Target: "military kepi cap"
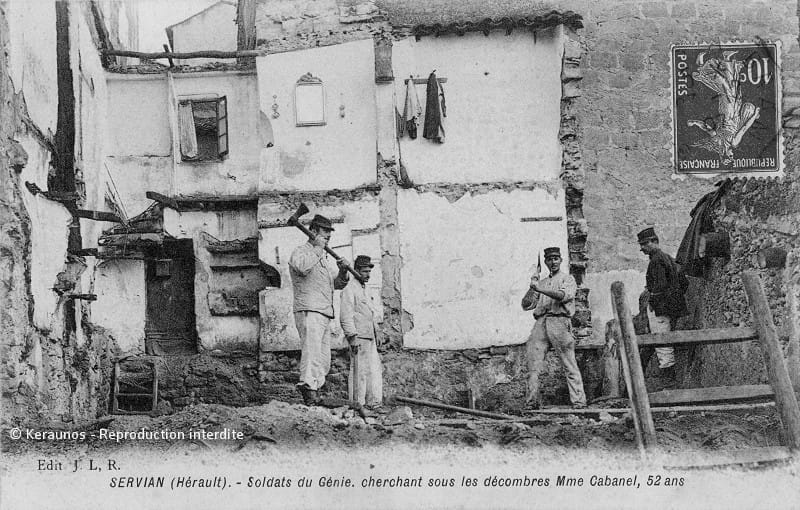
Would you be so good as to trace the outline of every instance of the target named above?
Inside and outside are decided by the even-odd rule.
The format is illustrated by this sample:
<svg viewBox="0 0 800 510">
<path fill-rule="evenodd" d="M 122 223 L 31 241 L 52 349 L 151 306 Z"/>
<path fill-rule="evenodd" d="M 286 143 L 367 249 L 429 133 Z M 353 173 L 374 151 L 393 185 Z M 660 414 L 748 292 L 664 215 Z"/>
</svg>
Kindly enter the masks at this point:
<svg viewBox="0 0 800 510">
<path fill-rule="evenodd" d="M 657 238 L 656 234 L 653 227 L 648 227 L 641 231 L 637 235 L 638 243 L 644 243 Z"/>
<path fill-rule="evenodd" d="M 372 268 L 375 266 L 371 261 L 371 257 L 364 255 L 358 255 L 355 260 L 354 265 L 356 269 L 367 267 Z"/>
<path fill-rule="evenodd" d="M 546 259 L 552 257 L 561 257 L 560 248 L 558 247 L 549 247 L 544 249 L 544 258 Z"/>
<path fill-rule="evenodd" d="M 312 228 L 315 227 L 329 231 L 333 231 L 334 229 L 331 222 L 328 218 L 318 214 L 312 218 L 310 225 Z"/>
</svg>

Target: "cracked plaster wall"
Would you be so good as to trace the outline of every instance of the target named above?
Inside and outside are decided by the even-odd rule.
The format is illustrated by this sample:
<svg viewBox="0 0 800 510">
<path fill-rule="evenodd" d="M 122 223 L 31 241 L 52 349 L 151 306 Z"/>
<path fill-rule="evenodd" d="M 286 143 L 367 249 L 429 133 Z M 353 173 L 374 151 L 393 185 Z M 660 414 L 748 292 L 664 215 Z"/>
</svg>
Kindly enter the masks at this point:
<svg viewBox="0 0 800 510">
<path fill-rule="evenodd" d="M 56 84 L 56 20 L 53 4 L 35 4 L 15 0 L 4 3 L 0 13 L 0 102 L 0 169 L 4 194 L 0 207 L 2 230 L 2 276 L 3 280 L 2 351 L 3 423 L 16 423 L 35 420 L 41 424 L 94 418 L 99 413 L 103 413 L 108 400 L 110 365 L 109 355 L 115 345 L 107 333 L 87 320 L 91 315 L 90 305 L 79 300 L 69 302 L 65 294 L 91 292 L 91 273 L 86 262 L 67 254 L 68 227 L 71 218 L 65 207 L 40 195 L 34 196 L 23 186 L 27 180 L 47 190 L 58 104 Z M 70 65 L 74 74 L 76 113 L 101 116 L 100 99 L 94 96 L 91 84 L 95 81 L 101 92 L 104 79 L 83 4 L 70 3 Z M 102 118 L 97 118 L 95 130 L 76 124 L 76 185 L 87 194 L 79 203 L 91 207 L 103 200 L 97 196 L 99 181 L 84 174 L 84 162 L 91 167 L 99 150 L 97 132 L 102 130 Z M 65 328 L 67 313 L 74 313 L 75 332 Z M 84 243 L 91 245 L 94 239 L 84 236 Z"/>
</svg>

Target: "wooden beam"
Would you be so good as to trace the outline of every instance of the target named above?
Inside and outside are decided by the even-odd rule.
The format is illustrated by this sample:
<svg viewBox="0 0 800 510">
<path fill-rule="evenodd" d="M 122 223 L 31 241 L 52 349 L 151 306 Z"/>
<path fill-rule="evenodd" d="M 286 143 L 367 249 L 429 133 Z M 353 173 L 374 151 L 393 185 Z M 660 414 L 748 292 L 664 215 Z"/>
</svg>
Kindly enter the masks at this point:
<svg viewBox="0 0 800 510">
<path fill-rule="evenodd" d="M 113 213 L 101 211 L 95 211 L 89 210 L 77 209 L 73 211 L 73 216 L 78 218 L 82 218 L 89 219 L 97 221 L 104 221 L 122 223 L 122 219 L 117 215 Z"/>
<path fill-rule="evenodd" d="M 656 407 L 651 409 L 652 414 L 661 414 L 685 412 L 689 413 L 704 412 L 725 412 L 765 408 L 775 406 L 774 402 L 760 402 L 758 403 L 718 404 L 714 405 L 674 406 Z M 617 408 L 603 408 L 591 407 L 576 409 L 567 407 L 561 408 L 544 408 L 536 410 L 525 411 L 526 415 L 531 414 L 560 415 L 564 414 L 581 415 L 596 415 L 601 413 L 616 414 L 624 414 L 631 413 L 631 407 Z"/>
<path fill-rule="evenodd" d="M 774 393 L 770 385 L 744 385 L 742 386 L 729 386 L 666 390 L 648 394 L 651 405 L 657 406 L 683 404 L 706 404 L 767 399 L 773 397 Z"/>
<path fill-rule="evenodd" d="M 98 253 L 98 248 L 83 248 L 85 249 L 78 250 L 74 252 L 72 252 L 73 255 L 80 256 L 88 256 L 97 257 Z"/>
<path fill-rule="evenodd" d="M 758 333 L 764 359 L 766 363 L 768 377 L 775 394 L 775 399 L 783 427 L 786 446 L 794 450 L 800 450 L 800 408 L 786 367 L 782 349 L 778 342 L 778 338 L 770 308 L 762 284 L 756 272 L 747 271 L 742 274 L 742 281 L 755 326 Z"/>
<path fill-rule="evenodd" d="M 254 50 L 256 46 L 256 0 L 238 0 L 237 15 L 237 26 L 238 30 L 237 37 L 237 50 L 241 51 L 246 50 Z M 246 63 L 253 57 L 238 57 L 238 63 Z"/>
<path fill-rule="evenodd" d="M 542 217 L 524 217 L 520 218 L 520 222 L 559 222 L 563 220 L 563 216 L 544 216 Z"/>
<path fill-rule="evenodd" d="M 665 333 L 660 333 L 640 335 L 637 338 L 639 346 L 650 346 L 655 347 L 694 344 L 716 344 L 749 341 L 758 339 L 758 333 L 752 328 L 720 328 L 716 329 L 690 330 L 673 331 Z"/>
<path fill-rule="evenodd" d="M 34 195 L 40 194 L 50 200 L 61 202 L 67 202 L 76 200 L 80 198 L 80 194 L 77 192 L 58 192 L 43 190 L 36 184 L 26 180 L 25 185 L 29 192 Z"/>
<path fill-rule="evenodd" d="M 617 281 L 612 284 L 611 289 L 613 309 L 619 332 L 621 354 L 629 398 L 631 402 L 632 412 L 637 433 L 637 442 L 641 452 L 653 452 L 657 447 L 654 422 L 650 410 L 650 404 L 646 388 L 643 370 L 641 364 L 637 339 L 634 328 L 630 311 L 627 304 L 625 288 L 622 282 Z"/>
<path fill-rule="evenodd" d="M 122 56 L 143 59 L 168 59 L 170 58 L 177 59 L 207 58 L 232 59 L 243 57 L 255 57 L 262 56 L 267 54 L 266 50 L 218 51 L 220 50 L 207 50 L 188 52 L 143 52 L 124 50 L 103 50 L 101 53 L 108 56 Z"/>
<path fill-rule="evenodd" d="M 180 211 L 179 205 L 177 201 L 165 195 L 152 191 L 147 191 L 146 196 L 147 198 L 157 202 L 176 211 Z"/>
<path fill-rule="evenodd" d="M 104 248 L 113 247 L 127 247 L 132 250 L 135 246 L 150 245 L 162 245 L 165 238 L 163 233 L 135 233 L 110 234 L 102 236 L 98 241 L 99 245 Z"/>
<path fill-rule="evenodd" d="M 97 301 L 97 295 L 95 294 L 68 294 L 66 298 L 76 300 Z"/>
<path fill-rule="evenodd" d="M 395 399 L 400 402 L 429 407 L 457 412 L 494 419 L 504 420 L 515 419 L 515 417 L 508 415 L 466 408 L 435 402 L 421 400 L 400 396 L 395 397 Z"/>
<path fill-rule="evenodd" d="M 414 84 L 417 85 L 423 84 L 427 84 L 428 80 L 428 78 L 408 78 L 404 80 L 405 85 L 406 84 L 408 83 L 409 79 L 412 79 Z M 437 78 L 438 83 L 447 83 L 447 78 Z"/>
<path fill-rule="evenodd" d="M 170 68 L 174 67 L 174 63 L 173 59 L 168 57 L 168 63 Z M 167 44 L 163 44 L 162 46 L 165 52 L 169 52 L 170 50 L 169 45 Z"/>
</svg>

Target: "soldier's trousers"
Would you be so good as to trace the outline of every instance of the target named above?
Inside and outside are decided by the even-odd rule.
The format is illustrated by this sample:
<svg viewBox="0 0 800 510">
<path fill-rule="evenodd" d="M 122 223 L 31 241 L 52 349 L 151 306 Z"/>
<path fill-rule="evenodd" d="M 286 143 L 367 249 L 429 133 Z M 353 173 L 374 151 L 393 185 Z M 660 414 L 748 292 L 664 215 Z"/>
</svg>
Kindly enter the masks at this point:
<svg viewBox="0 0 800 510">
<path fill-rule="evenodd" d="M 556 351 L 565 369 L 571 404 L 587 404 L 581 374 L 575 358 L 575 341 L 571 329 L 571 318 L 564 316 L 544 316 L 537 320 L 527 341 L 527 357 L 529 372 L 526 401 L 539 403 L 539 376 L 544 367 L 545 354 L 550 346 Z"/>
</svg>

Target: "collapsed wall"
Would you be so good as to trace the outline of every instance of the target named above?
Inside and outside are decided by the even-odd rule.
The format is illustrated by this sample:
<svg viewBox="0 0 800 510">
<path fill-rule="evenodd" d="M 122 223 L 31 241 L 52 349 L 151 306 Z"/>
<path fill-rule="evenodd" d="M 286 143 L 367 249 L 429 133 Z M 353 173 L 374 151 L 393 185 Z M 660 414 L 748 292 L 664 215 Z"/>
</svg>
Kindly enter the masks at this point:
<svg viewBox="0 0 800 510">
<path fill-rule="evenodd" d="M 0 324 L 3 333 L 1 374 L 3 423 L 48 423 L 91 419 L 106 412 L 110 392 L 112 340 L 90 321 L 92 271 L 81 251 L 81 224 L 74 212 L 78 208 L 92 209 L 104 200 L 95 195 L 103 186 L 95 169 L 104 100 L 104 75 L 97 52 L 99 36 L 88 4 L 81 5 L 64 2 L 34 3 L 14 1 L 5 3 L 0 11 L 0 105 L 0 173 L 4 200 L 0 201 L 2 304 Z M 84 239 L 97 231 L 85 225 Z M 31 26 L 48 26 L 48 30 L 31 30 Z"/>
</svg>

